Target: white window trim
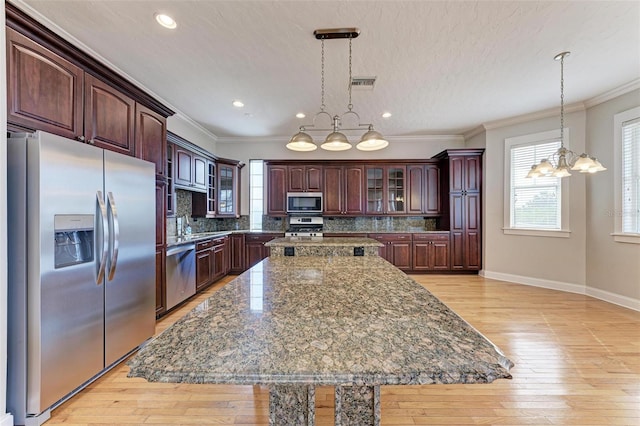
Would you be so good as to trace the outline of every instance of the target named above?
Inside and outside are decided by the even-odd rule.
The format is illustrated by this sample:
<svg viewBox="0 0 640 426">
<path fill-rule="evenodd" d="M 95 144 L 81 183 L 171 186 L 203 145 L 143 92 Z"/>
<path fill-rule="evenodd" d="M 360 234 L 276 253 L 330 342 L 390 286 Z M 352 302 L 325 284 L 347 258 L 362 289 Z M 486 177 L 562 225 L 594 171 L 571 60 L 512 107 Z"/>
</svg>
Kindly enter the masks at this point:
<svg viewBox="0 0 640 426">
<path fill-rule="evenodd" d="M 640 234 L 626 233 L 622 232 L 622 219 L 621 215 L 622 209 L 622 124 L 627 121 L 640 117 L 640 107 L 636 107 L 618 114 L 614 115 L 614 194 L 615 210 L 608 212 L 614 216 L 614 232 L 610 234 L 613 238 L 615 242 L 625 243 L 640 244 Z"/>
<path fill-rule="evenodd" d="M 511 227 L 511 151 L 511 147 L 524 144 L 529 144 L 546 140 L 559 139 L 561 135 L 560 129 L 555 130 L 509 138 L 505 138 L 504 159 L 504 190 L 503 203 L 504 207 L 502 232 L 506 235 L 535 236 L 540 237 L 569 238 L 571 233 L 569 221 L 570 217 L 569 211 L 570 203 L 570 188 L 569 179 L 565 178 L 561 180 L 561 229 L 557 230 L 530 229 L 516 228 Z M 569 129 L 565 127 L 564 132 L 564 146 L 569 148 L 567 141 L 570 141 Z"/>
</svg>

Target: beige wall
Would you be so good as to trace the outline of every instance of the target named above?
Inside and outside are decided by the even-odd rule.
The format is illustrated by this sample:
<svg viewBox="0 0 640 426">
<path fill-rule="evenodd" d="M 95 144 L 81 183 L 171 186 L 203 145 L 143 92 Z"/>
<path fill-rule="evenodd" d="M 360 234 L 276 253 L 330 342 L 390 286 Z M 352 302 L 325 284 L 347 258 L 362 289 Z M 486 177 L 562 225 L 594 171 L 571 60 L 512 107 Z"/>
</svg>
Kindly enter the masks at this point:
<svg viewBox="0 0 640 426">
<path fill-rule="evenodd" d="M 640 90 L 636 90 L 595 106 L 587 110 L 587 150 L 592 153 L 609 169 L 591 178 L 587 185 L 586 209 L 587 213 L 587 235 L 586 272 L 588 291 L 597 296 L 608 296 L 604 292 L 634 299 L 640 302 L 640 244 L 614 242 L 611 234 L 614 230 L 614 213 L 618 208 L 614 202 L 614 170 L 613 127 L 614 115 L 640 105 Z"/>
<path fill-rule="evenodd" d="M 504 235 L 504 186 L 505 178 L 504 149 L 505 139 L 513 137 L 560 129 L 559 116 L 550 117 L 493 129 L 486 131 L 486 143 L 484 175 L 484 264 L 483 274 L 488 277 L 582 293 L 586 284 L 585 272 L 586 252 L 585 180 L 594 176 L 575 175 L 568 178 L 569 201 L 569 228 L 571 233 L 569 238 L 514 235 Z M 569 148 L 582 153 L 585 143 L 585 111 L 579 111 L 565 115 L 565 125 L 569 130 Z"/>
<path fill-rule="evenodd" d="M 167 118 L 167 130 L 213 153 L 216 151 L 216 137 L 196 123 L 180 114 L 176 114 Z"/>
<path fill-rule="evenodd" d="M 412 138 L 404 140 L 391 140 L 389 147 L 381 151 L 363 152 L 356 149 L 340 152 L 330 152 L 320 149 L 307 153 L 294 152 L 285 148 L 287 140 L 273 141 L 260 141 L 224 142 L 218 141 L 216 155 L 227 158 L 231 158 L 245 162 L 247 166 L 242 169 L 241 192 L 241 209 L 243 215 L 248 215 L 249 209 L 249 160 L 253 159 L 310 160 L 324 160 L 328 159 L 343 160 L 366 159 L 427 159 L 447 148 L 464 148 L 463 138 L 459 136 L 432 136 L 423 138 Z"/>
</svg>

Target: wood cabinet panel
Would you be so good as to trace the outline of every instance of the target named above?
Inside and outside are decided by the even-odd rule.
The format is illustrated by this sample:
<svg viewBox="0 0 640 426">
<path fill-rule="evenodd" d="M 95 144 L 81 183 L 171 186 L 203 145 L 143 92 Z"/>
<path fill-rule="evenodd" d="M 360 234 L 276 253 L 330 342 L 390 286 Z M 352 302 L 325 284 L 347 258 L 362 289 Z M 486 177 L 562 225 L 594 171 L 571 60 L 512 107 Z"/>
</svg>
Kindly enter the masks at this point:
<svg viewBox="0 0 640 426">
<path fill-rule="evenodd" d="M 345 215 L 360 215 L 364 213 L 365 200 L 364 195 L 364 166 L 344 166 L 344 207 Z"/>
<path fill-rule="evenodd" d="M 449 235 L 437 234 L 414 234 L 413 249 L 413 270 L 418 272 L 427 271 L 445 271 L 450 269 Z"/>
<path fill-rule="evenodd" d="M 295 165 L 293 166 L 288 166 L 288 185 L 287 187 L 289 192 L 322 192 L 322 167 L 317 165 L 303 165 L 299 166 Z"/>
<path fill-rule="evenodd" d="M 29 128 L 42 130 L 73 139 L 83 135 L 83 81 L 84 73 L 82 69 L 47 49 L 39 45 L 11 28 L 6 28 L 8 79 L 7 83 L 8 121 Z"/>
<path fill-rule="evenodd" d="M 406 191 L 406 165 L 397 165 L 389 164 L 387 165 L 365 165 L 365 186 L 366 208 L 365 213 L 368 215 L 402 215 L 406 213 L 405 200 L 407 196 Z"/>
<path fill-rule="evenodd" d="M 174 184 L 177 186 L 181 186 L 190 187 L 192 183 L 192 178 L 193 156 L 191 152 L 183 148 L 176 146 L 175 151 L 174 168 L 175 166 Z"/>
<path fill-rule="evenodd" d="M 269 256 L 271 250 L 263 244 L 267 242 L 273 240 L 271 239 L 282 237 L 284 234 L 262 234 L 256 233 L 254 234 L 250 233 L 245 235 L 245 262 L 246 270 L 254 266 L 265 258 Z"/>
<path fill-rule="evenodd" d="M 379 248 L 379 255 L 400 269 L 406 271 L 412 270 L 412 235 L 403 233 L 393 234 L 374 234 L 368 234 L 369 238 L 372 238 L 382 243 L 384 246 Z"/>
<path fill-rule="evenodd" d="M 344 166 L 340 165 L 334 166 L 323 166 L 323 198 L 324 206 L 323 211 L 324 215 L 343 215 L 352 216 L 364 214 L 363 184 L 364 166 Z"/>
<path fill-rule="evenodd" d="M 193 166 L 192 187 L 203 190 L 206 190 L 207 186 L 207 159 L 196 155 L 193 155 Z"/>
<path fill-rule="evenodd" d="M 107 84 L 89 74 L 85 74 L 84 103 L 84 136 L 87 143 L 127 155 L 135 156 L 135 131 L 135 101 Z"/>
<path fill-rule="evenodd" d="M 163 247 L 162 249 L 156 250 L 156 272 L 155 293 L 156 307 L 155 311 L 157 317 L 163 314 L 166 310 L 165 295 L 166 283 L 165 272 L 166 268 L 165 267 L 166 251 Z"/>
<path fill-rule="evenodd" d="M 214 271 L 213 248 L 207 248 L 196 252 L 196 291 L 199 291 L 212 283 Z"/>
<path fill-rule="evenodd" d="M 156 176 L 168 176 L 167 166 L 168 162 L 167 155 L 166 132 L 166 119 L 150 109 L 140 104 L 136 104 L 135 114 L 136 116 L 136 136 L 135 141 L 136 157 L 148 161 L 153 162 L 156 166 Z"/>
<path fill-rule="evenodd" d="M 287 166 L 275 165 L 267 165 L 267 214 L 273 216 L 286 216 L 287 212 L 286 199 L 287 177 L 288 171 Z"/>
<path fill-rule="evenodd" d="M 245 249 L 244 234 L 232 234 L 230 237 L 230 248 L 229 252 L 230 258 L 230 273 L 235 274 L 239 274 L 245 271 Z"/>
</svg>

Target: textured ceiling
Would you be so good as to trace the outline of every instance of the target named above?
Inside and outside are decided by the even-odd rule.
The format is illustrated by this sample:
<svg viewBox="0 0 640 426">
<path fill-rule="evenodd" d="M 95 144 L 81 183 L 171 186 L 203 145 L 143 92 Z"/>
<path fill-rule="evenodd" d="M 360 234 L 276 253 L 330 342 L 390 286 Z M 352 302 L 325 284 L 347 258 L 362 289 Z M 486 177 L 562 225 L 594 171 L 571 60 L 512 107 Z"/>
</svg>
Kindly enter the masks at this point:
<svg viewBox="0 0 640 426">
<path fill-rule="evenodd" d="M 362 34 L 353 41 L 353 76 L 377 76 L 374 91 L 353 91 L 353 105 L 363 122 L 373 122 L 385 136 L 459 134 L 484 123 L 559 106 L 559 65 L 552 57 L 566 49 L 573 53 L 565 61 L 565 102 L 582 101 L 640 78 L 640 2 L 634 1 L 494 1 L 203 1 L 123 1 L 15 0 L 17 6 L 43 16 L 155 93 L 159 98 L 221 138 L 287 137 L 310 118 L 299 120 L 294 115 L 301 110 L 311 117 L 320 107 L 320 42 L 311 34 L 318 28 L 358 27 Z M 326 111 L 338 115 L 347 109 L 348 43 L 345 39 L 325 41 Z M 158 26 L 153 18 L 157 11 L 169 12 L 178 21 L 178 29 L 171 31 Z M 242 110 L 231 106 L 233 99 L 240 99 L 247 105 Z M 384 110 L 394 114 L 389 119 L 380 118 Z"/>
</svg>

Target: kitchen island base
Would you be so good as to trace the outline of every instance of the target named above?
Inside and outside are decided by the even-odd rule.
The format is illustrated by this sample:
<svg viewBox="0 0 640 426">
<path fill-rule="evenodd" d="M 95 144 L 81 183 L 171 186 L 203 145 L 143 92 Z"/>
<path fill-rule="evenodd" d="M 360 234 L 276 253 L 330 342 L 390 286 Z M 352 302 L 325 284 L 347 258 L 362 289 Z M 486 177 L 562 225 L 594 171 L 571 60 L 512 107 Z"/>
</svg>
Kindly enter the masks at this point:
<svg viewBox="0 0 640 426">
<path fill-rule="evenodd" d="M 269 389 L 269 424 L 273 426 L 280 425 L 300 425 L 311 426 L 315 425 L 315 387 L 311 385 L 271 385 Z M 362 426 L 380 426 L 380 386 L 343 386 L 335 385 L 335 426 L 342 426 L 355 425 Z"/>
</svg>

